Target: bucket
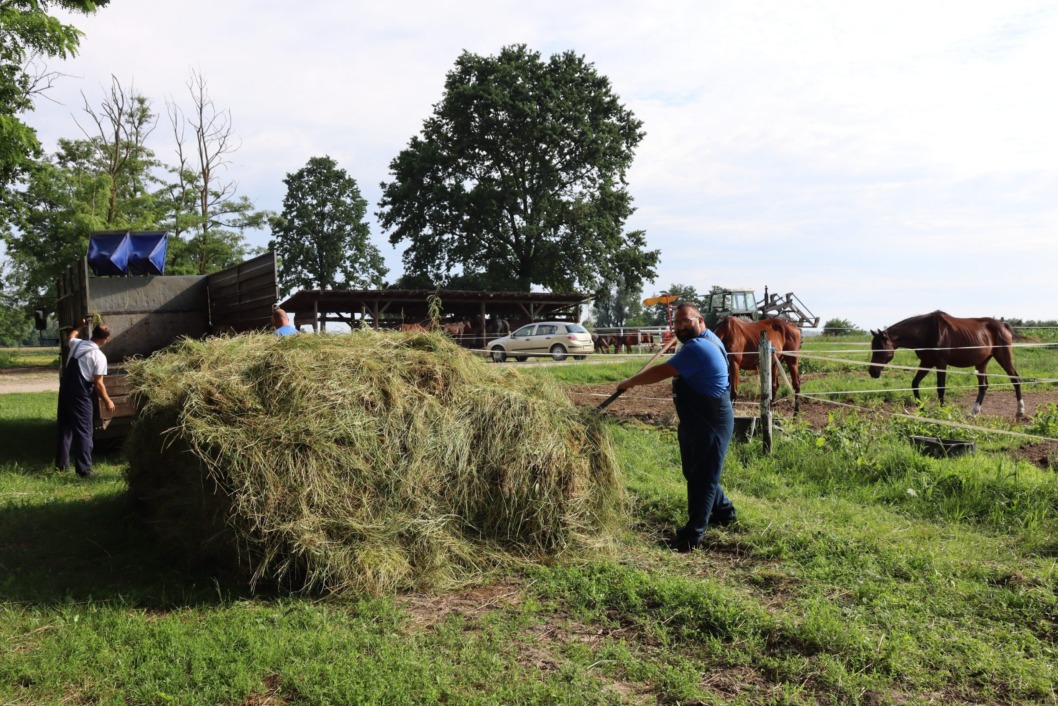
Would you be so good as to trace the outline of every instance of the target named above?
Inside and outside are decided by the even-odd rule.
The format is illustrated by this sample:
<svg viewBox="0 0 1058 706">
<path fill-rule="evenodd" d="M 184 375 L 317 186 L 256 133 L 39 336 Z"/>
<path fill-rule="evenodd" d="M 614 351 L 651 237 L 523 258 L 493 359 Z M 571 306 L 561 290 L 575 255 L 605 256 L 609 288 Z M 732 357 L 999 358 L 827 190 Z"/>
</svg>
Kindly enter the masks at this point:
<svg viewBox="0 0 1058 706">
<path fill-rule="evenodd" d="M 758 421 L 758 417 L 752 416 L 734 416 L 734 427 L 733 438 L 738 441 L 743 442 L 748 441 L 751 436 L 755 433 Z"/>
<path fill-rule="evenodd" d="M 910 440 L 921 454 L 937 458 L 948 458 L 970 454 L 974 454 L 976 450 L 976 442 L 961 440 L 942 439 L 938 437 L 921 436 L 911 435 Z"/>
</svg>

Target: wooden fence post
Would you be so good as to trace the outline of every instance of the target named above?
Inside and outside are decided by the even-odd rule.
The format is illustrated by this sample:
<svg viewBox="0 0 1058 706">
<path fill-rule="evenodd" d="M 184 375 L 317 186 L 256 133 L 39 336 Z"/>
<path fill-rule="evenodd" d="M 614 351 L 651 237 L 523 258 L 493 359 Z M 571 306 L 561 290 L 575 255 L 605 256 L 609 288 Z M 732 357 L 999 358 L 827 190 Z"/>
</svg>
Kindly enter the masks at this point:
<svg viewBox="0 0 1058 706">
<path fill-rule="evenodd" d="M 769 454 L 772 448 L 771 381 L 771 374 L 772 348 L 765 332 L 761 332 L 758 363 L 759 367 L 761 396 L 760 411 L 760 421 L 764 452 Z"/>
</svg>

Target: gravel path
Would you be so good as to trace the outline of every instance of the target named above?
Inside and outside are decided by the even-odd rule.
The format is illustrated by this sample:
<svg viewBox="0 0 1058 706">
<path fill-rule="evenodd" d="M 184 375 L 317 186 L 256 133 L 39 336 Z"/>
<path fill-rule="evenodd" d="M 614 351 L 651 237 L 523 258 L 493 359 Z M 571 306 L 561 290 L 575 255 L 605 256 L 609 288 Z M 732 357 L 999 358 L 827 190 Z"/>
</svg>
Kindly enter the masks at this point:
<svg viewBox="0 0 1058 706">
<path fill-rule="evenodd" d="M 0 369 L 0 394 L 15 393 L 40 392 L 58 391 L 59 385 L 59 378 L 58 371 L 53 369 L 27 368 Z"/>
</svg>

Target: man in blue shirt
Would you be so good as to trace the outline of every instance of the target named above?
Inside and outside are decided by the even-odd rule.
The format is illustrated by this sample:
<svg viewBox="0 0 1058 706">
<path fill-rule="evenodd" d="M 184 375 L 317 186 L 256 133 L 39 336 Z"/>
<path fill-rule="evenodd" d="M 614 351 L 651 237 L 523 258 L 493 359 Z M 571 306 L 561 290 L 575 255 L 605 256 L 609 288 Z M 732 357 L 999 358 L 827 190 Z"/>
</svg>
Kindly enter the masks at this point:
<svg viewBox="0 0 1058 706">
<path fill-rule="evenodd" d="M 288 314 L 282 308 L 275 308 L 272 314 L 272 322 L 275 329 L 276 335 L 281 336 L 293 335 L 298 333 L 297 329 L 290 324 Z"/>
<path fill-rule="evenodd" d="M 673 377 L 673 397 L 679 419 L 678 435 L 683 473 L 687 481 L 688 523 L 677 530 L 673 546 L 680 551 L 688 551 L 699 547 L 708 524 L 725 525 L 735 521 L 735 508 L 720 486 L 720 474 L 733 431 L 734 417 L 730 399 L 727 354 L 721 341 L 707 329 L 703 318 L 697 308 L 689 303 L 677 306 L 673 322 L 675 334 L 683 346 L 669 361 L 647 369 L 618 383 L 618 390 L 626 390 L 637 385 L 652 384 Z"/>
</svg>

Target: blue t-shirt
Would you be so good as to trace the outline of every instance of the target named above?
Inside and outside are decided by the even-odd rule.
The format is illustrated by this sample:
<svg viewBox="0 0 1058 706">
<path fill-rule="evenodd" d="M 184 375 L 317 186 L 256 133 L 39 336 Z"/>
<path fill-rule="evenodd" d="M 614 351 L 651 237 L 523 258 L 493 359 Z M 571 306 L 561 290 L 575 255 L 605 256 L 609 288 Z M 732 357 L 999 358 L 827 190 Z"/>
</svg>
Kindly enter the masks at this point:
<svg viewBox="0 0 1058 706">
<path fill-rule="evenodd" d="M 276 329 L 276 335 L 283 336 L 297 334 L 298 330 L 294 326 L 290 324 L 286 324 Z"/>
<path fill-rule="evenodd" d="M 701 335 L 683 344 L 678 352 L 668 361 L 675 368 L 686 383 L 698 394 L 715 398 L 720 397 L 727 392 L 729 384 L 728 364 L 726 352 L 720 339 L 709 330 L 705 330 Z"/>
</svg>

